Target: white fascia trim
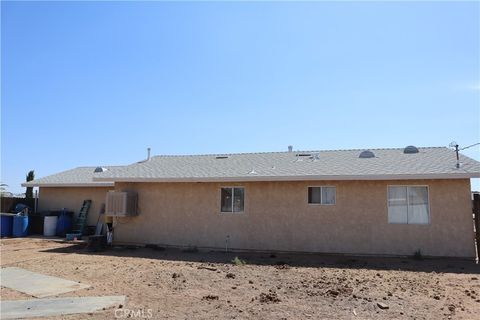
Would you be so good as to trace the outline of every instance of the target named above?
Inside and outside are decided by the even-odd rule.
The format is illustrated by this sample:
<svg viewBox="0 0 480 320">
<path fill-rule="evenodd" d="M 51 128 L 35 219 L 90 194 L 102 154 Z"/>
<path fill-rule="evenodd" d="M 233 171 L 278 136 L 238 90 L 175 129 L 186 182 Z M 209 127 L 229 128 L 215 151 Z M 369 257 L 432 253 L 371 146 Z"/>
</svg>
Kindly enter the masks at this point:
<svg viewBox="0 0 480 320">
<path fill-rule="evenodd" d="M 112 187 L 114 186 L 114 182 L 95 182 L 93 183 L 38 183 L 30 184 L 22 183 L 21 186 L 24 187 Z"/>
<path fill-rule="evenodd" d="M 434 179 L 461 179 L 480 178 L 480 173 L 456 173 L 454 174 L 406 174 L 368 175 L 319 175 L 297 176 L 253 176 L 231 177 L 203 177 L 167 178 L 136 178 L 132 177 L 128 178 L 115 178 L 111 177 L 107 178 L 92 178 L 96 181 L 132 182 L 238 182 L 253 181 L 257 182 L 264 181 L 302 181 L 325 180 L 411 180 Z"/>
</svg>

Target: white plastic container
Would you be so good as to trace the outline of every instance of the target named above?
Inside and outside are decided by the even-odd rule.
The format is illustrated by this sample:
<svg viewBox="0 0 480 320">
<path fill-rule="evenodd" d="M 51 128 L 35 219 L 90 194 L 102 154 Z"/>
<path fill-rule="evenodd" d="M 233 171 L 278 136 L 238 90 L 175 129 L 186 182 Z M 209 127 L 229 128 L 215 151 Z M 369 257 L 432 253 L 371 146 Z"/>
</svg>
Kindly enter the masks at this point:
<svg viewBox="0 0 480 320">
<path fill-rule="evenodd" d="M 58 218 L 57 216 L 45 216 L 44 219 L 44 236 L 55 236 L 56 232 L 56 229 Z"/>
</svg>

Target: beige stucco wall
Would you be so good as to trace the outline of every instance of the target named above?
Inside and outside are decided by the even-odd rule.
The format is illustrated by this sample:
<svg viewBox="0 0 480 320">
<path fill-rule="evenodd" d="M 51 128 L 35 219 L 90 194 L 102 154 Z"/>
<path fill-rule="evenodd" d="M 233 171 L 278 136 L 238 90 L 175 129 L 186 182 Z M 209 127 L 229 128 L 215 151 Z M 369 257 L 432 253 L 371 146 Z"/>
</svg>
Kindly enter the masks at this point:
<svg viewBox="0 0 480 320">
<path fill-rule="evenodd" d="M 469 179 L 459 180 L 378 181 L 270 182 L 228 183 L 117 183 L 115 189 L 119 191 L 137 191 L 139 198 L 139 216 L 119 219 L 115 231 L 115 242 L 150 243 L 165 245 L 224 248 L 228 235 L 230 248 L 245 249 L 365 254 L 411 255 L 419 248 L 423 255 L 442 256 L 474 257 L 474 249 Z M 387 212 L 387 185 L 428 185 L 430 201 L 430 225 L 389 224 Z M 220 186 L 245 186 L 245 214 L 220 214 Z M 337 187 L 337 204 L 332 206 L 307 205 L 307 186 L 329 185 Z"/>
<path fill-rule="evenodd" d="M 54 187 L 40 187 L 39 192 L 38 211 L 55 210 L 60 210 L 64 208 L 74 212 L 76 217 L 83 203 L 83 201 L 88 199 L 92 200 L 92 204 L 88 214 L 87 225 L 96 225 L 101 206 L 105 202 L 107 190 L 111 190 L 114 188 L 104 187 L 64 187 L 60 188 Z"/>
</svg>

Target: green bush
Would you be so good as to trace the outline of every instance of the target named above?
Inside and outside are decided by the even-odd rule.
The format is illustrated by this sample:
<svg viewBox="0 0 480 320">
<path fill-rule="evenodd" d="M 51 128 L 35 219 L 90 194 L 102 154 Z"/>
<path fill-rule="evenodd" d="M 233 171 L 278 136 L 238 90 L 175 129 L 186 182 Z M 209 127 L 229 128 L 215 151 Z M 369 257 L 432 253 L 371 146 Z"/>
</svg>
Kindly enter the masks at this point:
<svg viewBox="0 0 480 320">
<path fill-rule="evenodd" d="M 241 259 L 237 256 L 231 261 L 234 265 L 239 266 L 241 266 L 246 264 L 246 261 Z"/>
</svg>

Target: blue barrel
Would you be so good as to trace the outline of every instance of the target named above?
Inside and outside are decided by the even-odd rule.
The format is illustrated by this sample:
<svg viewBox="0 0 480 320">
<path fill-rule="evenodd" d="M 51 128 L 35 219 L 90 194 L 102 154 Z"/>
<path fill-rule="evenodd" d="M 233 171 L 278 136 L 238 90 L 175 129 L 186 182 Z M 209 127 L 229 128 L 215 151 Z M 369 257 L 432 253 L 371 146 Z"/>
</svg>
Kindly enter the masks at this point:
<svg viewBox="0 0 480 320">
<path fill-rule="evenodd" d="M 10 237 L 12 236 L 13 224 L 13 215 L 2 214 L 1 217 L 0 223 L 1 225 L 1 237 Z"/>
<path fill-rule="evenodd" d="M 28 216 L 14 216 L 13 219 L 13 237 L 24 237 L 28 235 L 28 223 L 29 221 Z"/>
<path fill-rule="evenodd" d="M 65 237 L 67 233 L 70 233 L 72 228 L 72 218 L 73 212 L 66 211 L 62 211 L 58 217 L 56 228 L 56 235 L 58 236 Z"/>
</svg>

